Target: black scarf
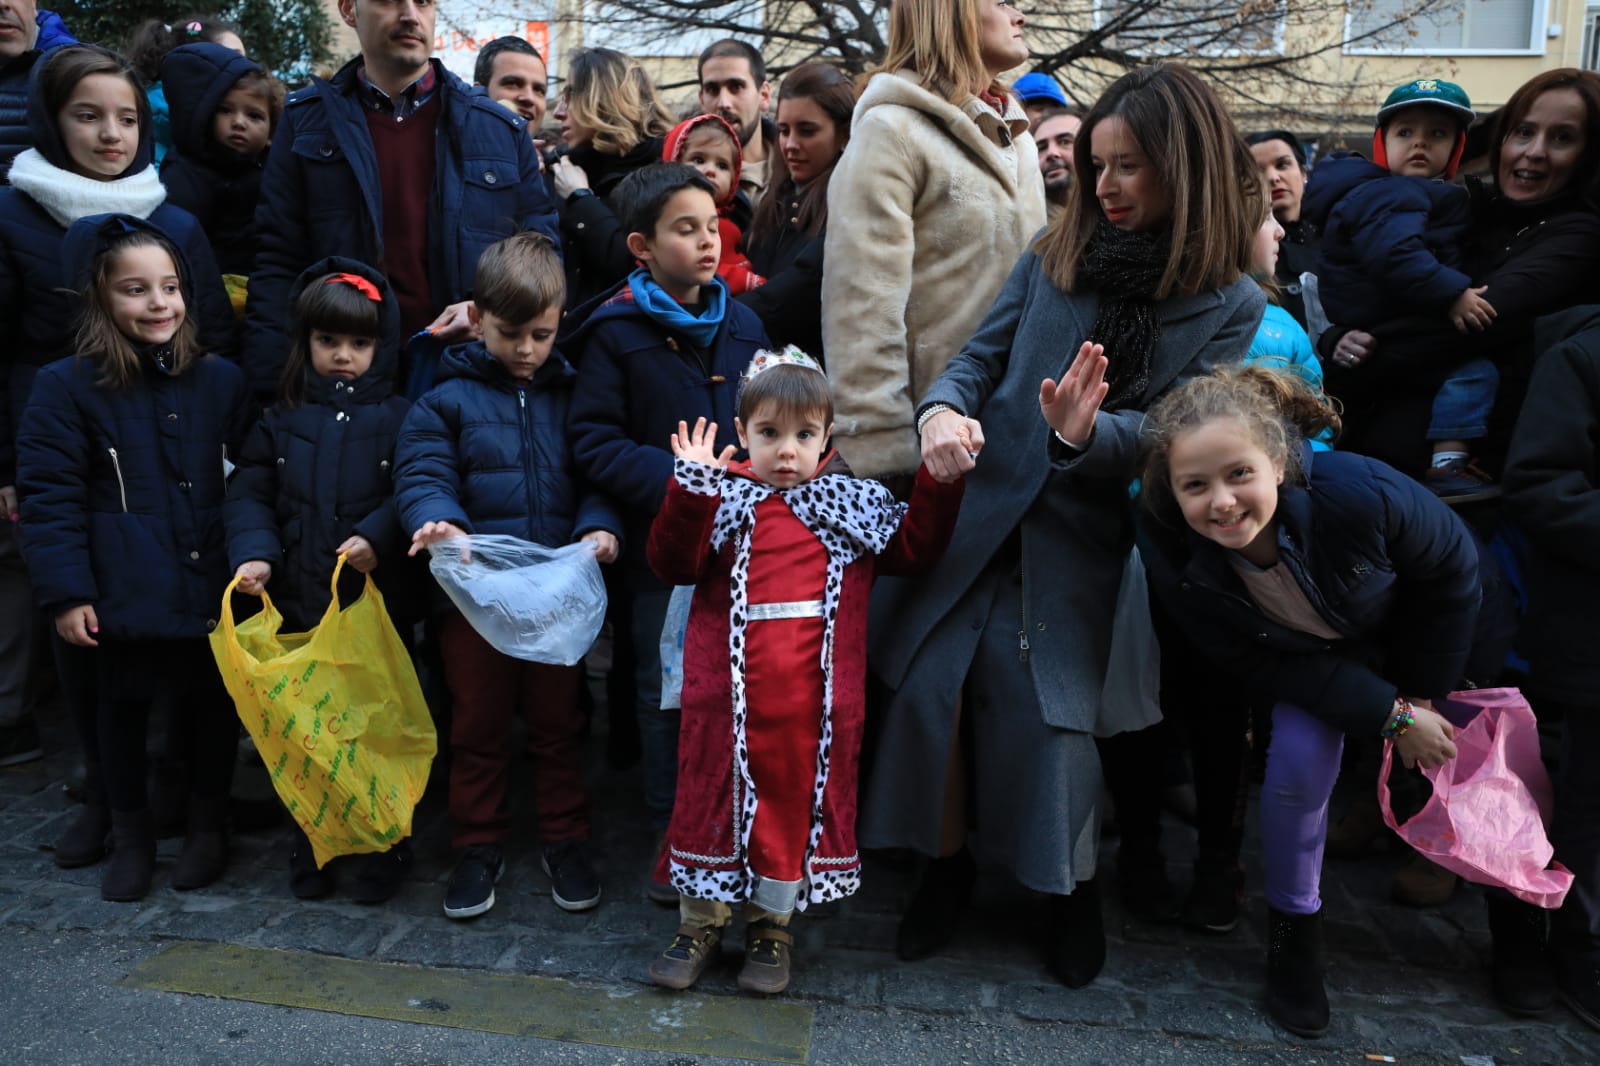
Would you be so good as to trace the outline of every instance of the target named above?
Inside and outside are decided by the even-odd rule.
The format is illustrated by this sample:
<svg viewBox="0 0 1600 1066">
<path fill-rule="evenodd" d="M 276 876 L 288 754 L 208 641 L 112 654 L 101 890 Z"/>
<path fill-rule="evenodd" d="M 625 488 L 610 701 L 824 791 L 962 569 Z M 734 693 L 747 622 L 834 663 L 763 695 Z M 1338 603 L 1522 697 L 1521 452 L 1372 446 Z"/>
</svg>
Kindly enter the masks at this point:
<svg viewBox="0 0 1600 1066">
<path fill-rule="evenodd" d="M 1101 409 L 1109 411 L 1140 406 L 1151 381 L 1150 365 L 1161 330 L 1153 295 L 1169 260 L 1171 235 L 1124 231 L 1102 220 L 1089 243 L 1078 276 L 1095 289 L 1100 300 L 1091 339 L 1103 345 L 1108 362 L 1106 377 L 1109 389 Z"/>
</svg>

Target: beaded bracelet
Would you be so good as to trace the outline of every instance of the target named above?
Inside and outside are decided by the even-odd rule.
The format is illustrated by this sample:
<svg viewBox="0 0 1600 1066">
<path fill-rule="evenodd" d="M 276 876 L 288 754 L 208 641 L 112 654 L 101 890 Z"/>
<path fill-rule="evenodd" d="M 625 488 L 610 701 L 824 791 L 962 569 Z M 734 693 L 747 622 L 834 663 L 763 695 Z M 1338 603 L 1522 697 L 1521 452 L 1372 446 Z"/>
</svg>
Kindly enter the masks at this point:
<svg viewBox="0 0 1600 1066">
<path fill-rule="evenodd" d="M 1402 697 L 1398 697 L 1395 702 L 1393 715 L 1387 726 L 1383 729 L 1381 736 L 1386 739 L 1397 739 L 1405 734 L 1410 727 L 1415 723 L 1415 716 L 1412 706 Z"/>
</svg>

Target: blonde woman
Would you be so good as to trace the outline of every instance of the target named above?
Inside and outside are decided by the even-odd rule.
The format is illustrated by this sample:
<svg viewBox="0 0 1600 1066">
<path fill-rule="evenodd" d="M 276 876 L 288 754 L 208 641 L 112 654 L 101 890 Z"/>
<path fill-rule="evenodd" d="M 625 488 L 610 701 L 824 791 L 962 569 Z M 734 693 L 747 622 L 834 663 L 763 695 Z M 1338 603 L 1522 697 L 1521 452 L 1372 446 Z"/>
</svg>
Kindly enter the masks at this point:
<svg viewBox="0 0 1600 1066">
<path fill-rule="evenodd" d="M 608 200 L 614 187 L 632 171 L 661 159 L 663 138 L 674 123 L 648 75 L 634 59 L 612 49 L 594 48 L 575 52 L 569 67 L 567 80 L 553 113 L 561 129 L 562 154 L 550 168 L 553 189 L 560 203 L 562 241 L 568 277 L 568 307 L 576 307 L 623 280 L 635 263 L 626 246 L 626 236 Z"/>
<path fill-rule="evenodd" d="M 897 0 L 890 12 L 888 56 L 868 82 L 853 115 L 851 138 L 830 179 L 823 291 L 823 340 L 837 406 L 835 443 L 858 475 L 908 481 L 919 463 L 915 405 L 980 322 L 1028 241 L 1046 223 L 1044 188 L 1025 113 L 996 79 L 1028 59 L 1023 16 L 1013 5 L 989 0 Z"/>
</svg>

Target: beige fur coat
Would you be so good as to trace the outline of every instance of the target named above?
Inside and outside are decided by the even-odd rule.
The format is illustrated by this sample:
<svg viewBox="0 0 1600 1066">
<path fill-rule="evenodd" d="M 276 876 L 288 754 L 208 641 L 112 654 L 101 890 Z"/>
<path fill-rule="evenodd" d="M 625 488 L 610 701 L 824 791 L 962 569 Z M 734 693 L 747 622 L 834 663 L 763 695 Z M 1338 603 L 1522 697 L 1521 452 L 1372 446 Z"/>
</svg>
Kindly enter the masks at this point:
<svg viewBox="0 0 1600 1066">
<path fill-rule="evenodd" d="M 1045 222 L 1045 196 L 1036 151 L 1022 109 L 1012 100 L 1002 117 L 975 96 L 958 108 L 920 86 L 910 73 L 874 75 L 854 110 L 851 138 L 830 179 L 823 288 L 824 346 L 836 403 L 836 445 L 858 476 L 879 477 L 913 473 L 921 457 L 914 423 L 917 403 L 979 324 L 1029 241 Z"/>
</svg>

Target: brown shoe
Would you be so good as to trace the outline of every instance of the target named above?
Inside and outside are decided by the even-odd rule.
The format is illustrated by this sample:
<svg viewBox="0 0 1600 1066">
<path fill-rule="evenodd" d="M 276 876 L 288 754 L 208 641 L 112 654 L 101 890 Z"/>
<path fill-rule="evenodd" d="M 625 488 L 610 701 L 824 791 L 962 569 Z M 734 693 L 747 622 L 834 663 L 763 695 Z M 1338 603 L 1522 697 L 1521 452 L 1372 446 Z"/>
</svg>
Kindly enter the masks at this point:
<svg viewBox="0 0 1600 1066">
<path fill-rule="evenodd" d="M 1391 896 L 1396 902 L 1417 907 L 1436 907 L 1448 902 L 1454 893 L 1458 882 L 1456 874 L 1432 862 L 1422 855 L 1414 853 L 1406 865 L 1396 873 L 1391 884 Z"/>
<path fill-rule="evenodd" d="M 1363 793 L 1336 824 L 1330 828 L 1326 836 L 1325 851 L 1327 856 L 1337 859 L 1355 859 L 1364 855 L 1384 839 L 1388 831 L 1375 796 L 1369 796 Z"/>
<path fill-rule="evenodd" d="M 650 963 L 648 976 L 656 985 L 675 990 L 683 990 L 692 986 L 717 955 L 722 936 L 722 929 L 713 927 L 703 928 L 685 924 L 679 927 L 671 944 Z"/>
<path fill-rule="evenodd" d="M 792 937 L 788 931 L 767 921 L 756 921 L 748 924 L 746 930 L 746 958 L 738 977 L 738 986 L 745 991 L 766 994 L 777 994 L 785 990 L 790 982 Z"/>
</svg>

